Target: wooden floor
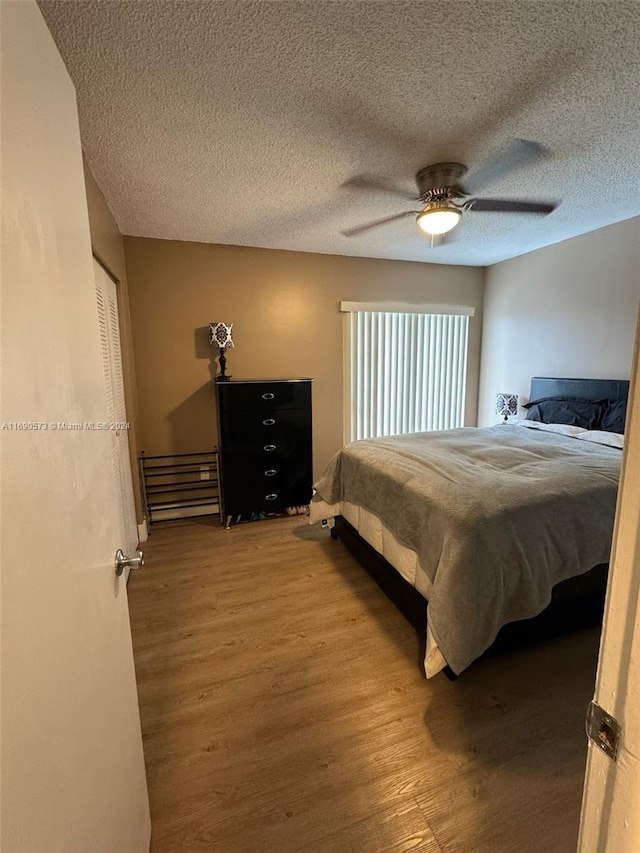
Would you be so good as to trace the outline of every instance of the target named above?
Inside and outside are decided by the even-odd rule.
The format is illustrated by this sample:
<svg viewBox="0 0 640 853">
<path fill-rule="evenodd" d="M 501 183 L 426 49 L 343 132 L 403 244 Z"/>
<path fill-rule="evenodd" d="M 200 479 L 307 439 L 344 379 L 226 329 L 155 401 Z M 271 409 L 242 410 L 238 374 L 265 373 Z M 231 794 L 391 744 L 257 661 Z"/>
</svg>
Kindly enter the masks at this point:
<svg viewBox="0 0 640 853">
<path fill-rule="evenodd" d="M 427 682 L 418 663 L 419 643 L 413 631 L 341 544 L 299 516 L 241 525 L 225 532 L 213 520 L 155 529 L 145 546 L 146 566 L 129 580 L 129 596 L 152 817 L 154 853 L 185 851 L 250 853 L 423 851 L 427 853 L 571 853 L 575 851 L 586 749 L 584 713 L 593 691 L 598 635 L 591 631 L 475 664 L 454 684 L 441 675 Z"/>
</svg>

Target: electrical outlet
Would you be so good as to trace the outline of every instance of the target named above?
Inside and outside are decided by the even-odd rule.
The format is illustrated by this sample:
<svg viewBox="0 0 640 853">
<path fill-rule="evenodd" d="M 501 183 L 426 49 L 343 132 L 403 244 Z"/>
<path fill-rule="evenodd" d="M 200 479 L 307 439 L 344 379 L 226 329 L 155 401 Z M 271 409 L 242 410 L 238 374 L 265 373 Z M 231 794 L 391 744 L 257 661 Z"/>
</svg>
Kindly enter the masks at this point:
<svg viewBox="0 0 640 853">
<path fill-rule="evenodd" d="M 200 480 L 210 480 L 211 478 L 210 466 L 206 465 L 200 465 Z"/>
</svg>

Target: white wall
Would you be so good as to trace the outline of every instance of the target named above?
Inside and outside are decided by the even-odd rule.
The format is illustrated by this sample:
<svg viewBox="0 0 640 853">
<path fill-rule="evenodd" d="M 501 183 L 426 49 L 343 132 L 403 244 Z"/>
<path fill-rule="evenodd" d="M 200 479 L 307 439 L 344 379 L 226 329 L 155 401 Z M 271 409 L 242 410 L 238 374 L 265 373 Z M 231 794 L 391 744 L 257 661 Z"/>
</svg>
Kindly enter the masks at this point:
<svg viewBox="0 0 640 853">
<path fill-rule="evenodd" d="M 521 403 L 528 400 L 530 377 L 538 375 L 570 377 L 630 378 L 640 290 L 640 218 L 634 218 L 527 254 L 489 267 L 486 276 L 478 419 L 479 427 L 499 421 L 494 409 L 495 395 L 500 392 L 518 393 Z"/>
</svg>

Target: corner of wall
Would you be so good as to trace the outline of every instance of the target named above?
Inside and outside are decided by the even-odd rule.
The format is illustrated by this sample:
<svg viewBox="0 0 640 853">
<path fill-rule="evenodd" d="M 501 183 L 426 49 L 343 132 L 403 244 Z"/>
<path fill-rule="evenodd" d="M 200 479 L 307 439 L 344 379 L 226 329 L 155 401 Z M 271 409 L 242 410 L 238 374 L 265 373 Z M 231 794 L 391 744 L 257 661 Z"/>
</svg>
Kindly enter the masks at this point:
<svg viewBox="0 0 640 853">
<path fill-rule="evenodd" d="M 626 379 L 630 376 L 640 289 L 638 280 L 638 218 L 621 222 L 501 262 L 485 269 L 483 297 L 483 328 L 480 358 L 478 425 L 484 426 L 495 422 L 492 402 L 497 392 L 515 393 L 527 401 L 532 376 Z"/>
</svg>

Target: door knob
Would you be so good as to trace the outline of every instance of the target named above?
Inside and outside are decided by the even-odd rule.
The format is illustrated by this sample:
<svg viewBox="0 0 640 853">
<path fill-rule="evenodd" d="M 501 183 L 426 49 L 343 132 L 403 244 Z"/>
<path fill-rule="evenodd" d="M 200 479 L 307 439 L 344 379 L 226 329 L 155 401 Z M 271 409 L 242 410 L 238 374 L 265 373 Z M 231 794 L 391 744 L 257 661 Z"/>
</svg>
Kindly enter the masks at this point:
<svg viewBox="0 0 640 853">
<path fill-rule="evenodd" d="M 142 551 L 136 551 L 133 555 L 126 557 L 121 549 L 118 549 L 115 556 L 115 572 L 117 576 L 123 575 L 125 568 L 134 569 L 144 567 L 144 556 Z"/>
</svg>

